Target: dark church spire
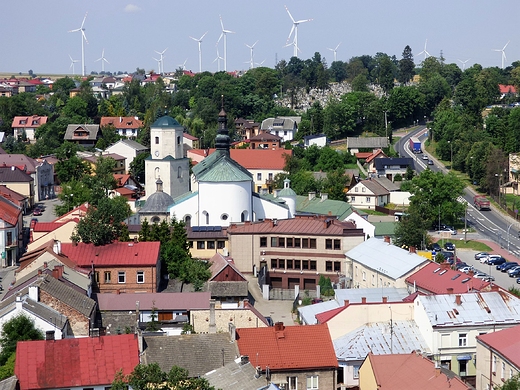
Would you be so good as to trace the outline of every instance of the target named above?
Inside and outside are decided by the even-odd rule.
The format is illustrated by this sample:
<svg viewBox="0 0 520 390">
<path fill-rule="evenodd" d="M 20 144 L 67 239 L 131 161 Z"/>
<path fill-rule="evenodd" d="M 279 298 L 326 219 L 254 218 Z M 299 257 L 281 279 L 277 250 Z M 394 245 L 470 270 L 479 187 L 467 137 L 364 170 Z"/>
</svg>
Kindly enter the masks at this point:
<svg viewBox="0 0 520 390">
<path fill-rule="evenodd" d="M 227 127 L 227 115 L 224 109 L 223 104 L 223 94 L 221 97 L 221 110 L 219 114 L 218 121 L 218 132 L 216 137 L 216 141 L 215 143 L 217 151 L 223 152 L 229 155 L 230 142 L 229 133 Z"/>
</svg>

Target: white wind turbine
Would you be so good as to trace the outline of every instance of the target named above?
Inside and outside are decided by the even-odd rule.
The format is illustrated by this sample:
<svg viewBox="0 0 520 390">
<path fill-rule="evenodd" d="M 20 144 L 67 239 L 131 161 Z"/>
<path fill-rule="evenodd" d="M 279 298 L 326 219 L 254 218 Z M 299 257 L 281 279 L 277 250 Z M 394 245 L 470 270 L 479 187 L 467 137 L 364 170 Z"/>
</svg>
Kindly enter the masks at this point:
<svg viewBox="0 0 520 390">
<path fill-rule="evenodd" d="M 85 65 L 85 60 L 84 43 L 85 41 L 88 45 L 88 41 L 85 34 L 85 29 L 83 28 L 88 12 L 87 12 L 84 17 L 83 21 L 80 28 L 68 31 L 71 32 L 81 32 L 81 41 L 82 61 L 82 75 L 85 76 L 85 70 L 86 72 Z"/>
<path fill-rule="evenodd" d="M 163 52 L 155 51 L 155 52 L 160 55 L 160 59 L 159 74 L 161 74 L 161 76 L 164 72 L 164 61 L 163 63 L 164 54 L 167 50 L 169 48 L 167 48 L 162 51 Z"/>
<path fill-rule="evenodd" d="M 266 60 L 265 59 L 259 63 L 255 63 L 255 65 L 260 66 L 264 65 L 263 64 Z"/>
<path fill-rule="evenodd" d="M 504 69 L 504 63 L 507 58 L 506 57 L 505 50 L 508 45 L 510 42 L 509 40 L 502 49 L 494 49 L 494 51 L 501 52 L 501 57 L 502 61 L 501 63 L 502 67 L 500 68 Z"/>
<path fill-rule="evenodd" d="M 201 46 L 202 40 L 208 32 L 206 32 L 198 39 L 190 36 L 190 38 L 197 42 L 198 42 L 198 46 L 199 62 L 199 73 L 201 73 L 202 72 L 201 67 L 202 60 L 201 59 Z"/>
<path fill-rule="evenodd" d="M 103 48 L 102 52 L 102 56 L 98 59 L 94 61 L 96 62 L 101 61 L 102 69 L 103 74 L 105 71 L 105 66 L 104 68 L 105 61 L 108 65 L 109 63 L 109 62 L 104 56 L 104 48 Z"/>
<path fill-rule="evenodd" d="M 254 67 L 253 52 L 254 46 L 258 43 L 258 39 L 253 45 L 244 44 L 250 49 L 250 62 L 249 60 L 250 65 L 250 69 L 253 69 Z"/>
<path fill-rule="evenodd" d="M 338 61 L 337 60 L 337 50 L 341 44 L 341 41 L 334 49 L 330 48 L 327 48 L 327 49 L 332 51 L 334 56 L 334 62 Z"/>
<path fill-rule="evenodd" d="M 75 75 L 75 66 L 74 64 L 79 61 L 78 60 L 74 60 L 69 54 L 69 57 L 71 61 L 71 63 L 69 69 L 72 69 L 72 74 Z"/>
<path fill-rule="evenodd" d="M 222 71 L 221 70 L 220 64 L 221 62 L 219 61 L 224 60 L 222 59 L 224 58 L 219 55 L 218 46 L 216 48 L 217 57 L 213 60 L 213 63 L 217 61 L 218 61 L 218 72 Z"/>
<path fill-rule="evenodd" d="M 217 46 L 223 36 L 224 40 L 224 58 L 223 56 L 224 62 L 224 71 L 227 71 L 227 34 L 230 33 L 235 33 L 235 32 L 228 30 L 225 29 L 223 23 L 221 15 L 219 15 L 221 24 L 222 30 L 221 34 L 217 42 Z"/>
<path fill-rule="evenodd" d="M 187 59 L 182 63 L 184 64 L 179 64 L 178 66 L 184 71 L 186 69 L 185 65 L 188 59 Z"/>
<path fill-rule="evenodd" d="M 468 59 L 464 61 L 459 59 L 457 60 L 463 64 L 462 67 L 463 72 L 465 69 L 465 67 L 466 63 L 470 60 Z"/>
<path fill-rule="evenodd" d="M 286 5 L 285 8 L 291 19 L 293 23 L 289 36 L 288 35 L 287 43 L 286 47 L 289 46 L 289 41 L 294 31 L 294 38 L 292 44 L 294 47 L 294 57 L 297 57 L 299 48 L 298 45 L 298 25 L 302 23 L 311 21 L 314 19 L 308 19 L 295 21 L 287 7 Z"/>
<path fill-rule="evenodd" d="M 424 47 L 424 50 L 417 54 L 416 57 L 420 56 L 420 55 L 424 54 L 424 61 L 427 57 L 431 56 L 429 52 L 427 50 L 427 39 L 426 39 Z"/>
<path fill-rule="evenodd" d="M 161 61 L 160 59 L 157 59 L 154 57 L 151 58 L 157 62 L 158 70 L 159 74 L 160 73 Z"/>
</svg>

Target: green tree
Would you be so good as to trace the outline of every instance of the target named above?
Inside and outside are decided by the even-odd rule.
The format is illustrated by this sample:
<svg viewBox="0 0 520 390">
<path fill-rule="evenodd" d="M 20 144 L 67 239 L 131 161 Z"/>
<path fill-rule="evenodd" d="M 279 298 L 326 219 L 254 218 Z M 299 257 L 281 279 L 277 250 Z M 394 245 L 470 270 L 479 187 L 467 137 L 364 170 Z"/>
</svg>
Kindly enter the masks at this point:
<svg viewBox="0 0 520 390">
<path fill-rule="evenodd" d="M 517 374 L 512 377 L 506 380 L 505 381 L 501 386 L 495 386 L 494 389 L 497 390 L 519 390 L 520 388 L 520 374 Z"/>
<path fill-rule="evenodd" d="M 34 322 L 24 315 L 18 315 L 4 323 L 1 333 L 0 344 L 1 348 L 0 357 L 0 365 L 3 366 L 7 363 L 8 359 L 16 352 L 16 345 L 18 341 L 37 340 L 43 340 L 43 335 L 42 331 L 36 328 Z"/>
<path fill-rule="evenodd" d="M 411 81 L 414 75 L 415 65 L 413 58 L 412 49 L 407 45 L 404 49 L 402 54 L 402 58 L 399 62 L 399 75 L 398 80 L 401 84 L 405 84 Z"/>
<path fill-rule="evenodd" d="M 396 246 L 406 247 L 415 246 L 416 248 L 420 248 L 427 243 L 425 242 L 427 233 L 428 222 L 424 220 L 420 214 L 412 207 L 410 207 L 405 215 L 404 214 L 398 223 L 395 230 Z"/>
<path fill-rule="evenodd" d="M 13 352 L 4 365 L 0 366 L 0 380 L 1 380 L 5 379 L 14 375 L 14 368 L 15 364 L 16 352 Z"/>
</svg>

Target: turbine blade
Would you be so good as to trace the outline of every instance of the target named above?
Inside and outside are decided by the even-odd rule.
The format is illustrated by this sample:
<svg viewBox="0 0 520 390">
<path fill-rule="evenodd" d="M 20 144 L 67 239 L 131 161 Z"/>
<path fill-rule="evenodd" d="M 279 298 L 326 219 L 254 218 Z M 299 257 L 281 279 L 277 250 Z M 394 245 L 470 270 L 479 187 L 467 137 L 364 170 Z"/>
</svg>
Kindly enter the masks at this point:
<svg viewBox="0 0 520 390">
<path fill-rule="evenodd" d="M 224 29 L 222 18 L 221 15 L 219 15 L 221 27 L 223 31 Z"/>
<path fill-rule="evenodd" d="M 287 41 L 288 43 L 295 29 L 295 25 L 293 24 L 291 29 L 290 32 L 290 33 L 287 39 Z"/>
<path fill-rule="evenodd" d="M 70 30 L 68 31 L 69 33 L 74 32 L 81 31 L 81 28 L 77 28 L 79 29 Z"/>
<path fill-rule="evenodd" d="M 285 8 L 293 23 L 295 23 L 295 21 L 287 7 L 286 5 Z"/>
<path fill-rule="evenodd" d="M 87 44 L 89 43 L 87 38 L 84 32 L 84 30 L 81 30 L 83 38 Z"/>
<path fill-rule="evenodd" d="M 252 46 L 252 48 L 258 43 L 258 39 Z"/>
<path fill-rule="evenodd" d="M 217 41 L 217 45 L 218 45 L 224 34 L 224 32 L 222 32 L 218 40 Z"/>
<path fill-rule="evenodd" d="M 306 22 L 309 22 L 313 20 L 314 19 L 308 19 L 304 20 L 300 20 L 294 23 L 298 24 Z"/>
<path fill-rule="evenodd" d="M 199 42 L 199 40 L 191 36 L 188 37 L 195 41 Z"/>
<path fill-rule="evenodd" d="M 337 50 L 341 44 L 343 42 L 341 42 L 336 46 L 335 50 Z"/>
<path fill-rule="evenodd" d="M 199 41 L 203 41 L 202 40 L 206 35 L 208 32 L 207 30 L 201 37 L 199 40 Z"/>
<path fill-rule="evenodd" d="M 87 16 L 88 14 L 88 10 L 85 15 L 82 23 L 80 29 L 83 29 L 84 24 Z"/>
<path fill-rule="evenodd" d="M 502 50 L 505 50 L 508 45 L 510 42 L 511 41 L 508 41 L 505 46 L 504 46 Z"/>
</svg>

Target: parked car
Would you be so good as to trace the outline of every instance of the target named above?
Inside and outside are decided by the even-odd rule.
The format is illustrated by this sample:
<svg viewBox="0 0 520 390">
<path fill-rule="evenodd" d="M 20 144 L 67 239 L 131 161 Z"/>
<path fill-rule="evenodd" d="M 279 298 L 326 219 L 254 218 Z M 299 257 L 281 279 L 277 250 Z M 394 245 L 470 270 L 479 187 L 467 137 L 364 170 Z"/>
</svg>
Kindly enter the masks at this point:
<svg viewBox="0 0 520 390">
<path fill-rule="evenodd" d="M 486 264 L 498 266 L 501 265 L 506 262 L 506 258 L 505 260 L 504 258 L 500 256 L 498 257 L 494 257 L 488 260 Z"/>
<path fill-rule="evenodd" d="M 455 246 L 454 244 L 450 242 L 446 242 L 444 245 L 444 248 L 449 251 L 453 251 L 455 250 Z"/>
<path fill-rule="evenodd" d="M 518 266 L 518 263 L 516 262 L 504 262 L 500 267 L 500 271 L 502 272 L 506 272 L 510 269 L 516 266 Z"/>
<path fill-rule="evenodd" d="M 442 247 L 437 243 L 433 243 L 432 245 L 431 243 L 431 249 L 436 252 L 438 252 L 442 251 Z"/>
<path fill-rule="evenodd" d="M 455 270 L 460 270 L 461 268 L 469 266 L 468 265 L 468 264 L 464 262 L 460 262 L 458 263 L 457 263 L 455 268 L 457 269 Z"/>
<path fill-rule="evenodd" d="M 512 269 L 508 270 L 508 275 L 511 277 L 520 277 L 520 267 L 515 267 Z"/>
<path fill-rule="evenodd" d="M 517 278 L 516 283 L 520 284 L 520 278 Z"/>
<path fill-rule="evenodd" d="M 454 228 L 450 226 L 447 226 L 440 230 L 442 232 L 448 232 L 452 235 L 456 235 L 457 233 L 457 232 Z"/>
<path fill-rule="evenodd" d="M 482 278 L 483 281 L 490 282 L 495 281 L 495 278 L 493 276 L 489 275 L 485 276 L 487 277 Z"/>
<path fill-rule="evenodd" d="M 459 271 L 467 274 L 471 271 L 475 269 L 471 266 L 465 266 L 463 267 L 462 267 L 458 269 Z"/>
<path fill-rule="evenodd" d="M 33 215 L 36 216 L 40 216 L 42 215 L 42 211 L 41 209 L 37 207 L 37 209 L 36 207 L 33 211 Z"/>
<path fill-rule="evenodd" d="M 486 258 L 489 254 L 488 252 L 480 252 L 474 255 L 475 260 L 481 260 L 482 258 Z"/>
<path fill-rule="evenodd" d="M 474 278 L 483 279 L 488 277 L 490 276 L 485 273 L 481 272 L 476 272 L 473 276 Z"/>
</svg>

